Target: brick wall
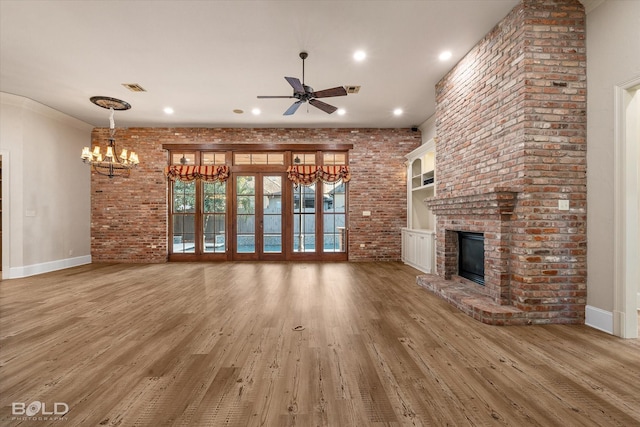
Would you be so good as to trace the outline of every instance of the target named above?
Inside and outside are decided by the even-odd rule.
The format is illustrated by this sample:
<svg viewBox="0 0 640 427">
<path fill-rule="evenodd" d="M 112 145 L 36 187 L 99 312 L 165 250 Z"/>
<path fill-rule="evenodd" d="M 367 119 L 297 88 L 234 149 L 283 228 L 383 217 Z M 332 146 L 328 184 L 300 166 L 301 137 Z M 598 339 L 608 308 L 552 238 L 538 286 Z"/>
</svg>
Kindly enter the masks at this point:
<svg viewBox="0 0 640 427">
<path fill-rule="evenodd" d="M 497 303 L 514 305 L 531 323 L 583 323 L 586 298 L 586 62 L 584 9 L 578 0 L 524 0 L 464 57 L 437 85 L 436 123 L 438 140 L 436 157 L 437 199 L 432 205 L 441 213 L 437 220 L 438 243 L 437 252 L 439 271 L 446 271 L 447 260 L 446 236 L 449 231 L 476 231 L 486 218 L 462 207 L 455 212 L 445 211 L 466 197 L 492 196 L 503 191 L 517 194 L 513 214 L 502 215 L 501 224 L 489 227 L 489 246 L 485 250 L 499 250 L 506 254 L 507 264 L 499 264 L 502 270 L 488 274 L 507 278 L 506 288 L 492 293 Z M 559 211 L 558 200 L 569 200 L 571 210 Z M 493 267 L 485 261 L 485 271 Z"/>
<path fill-rule="evenodd" d="M 294 144 L 351 143 L 354 147 L 350 154 L 352 177 L 349 187 L 349 259 L 355 261 L 395 261 L 400 259 L 400 228 L 406 226 L 406 199 L 405 154 L 416 148 L 421 142 L 420 133 L 405 129 L 287 129 L 137 128 L 117 129 L 116 142 L 119 148 L 132 149 L 139 154 L 141 164 L 131 174 L 130 178 L 108 178 L 92 173 L 92 258 L 94 262 L 165 262 L 167 258 L 167 239 L 168 185 L 162 171 L 167 164 L 167 154 L 162 148 L 162 144 L 261 144 Z M 96 127 L 92 134 L 93 145 L 99 142 L 104 146 L 110 130 Z M 370 218 L 361 216 L 364 210 L 372 211 Z"/>
</svg>

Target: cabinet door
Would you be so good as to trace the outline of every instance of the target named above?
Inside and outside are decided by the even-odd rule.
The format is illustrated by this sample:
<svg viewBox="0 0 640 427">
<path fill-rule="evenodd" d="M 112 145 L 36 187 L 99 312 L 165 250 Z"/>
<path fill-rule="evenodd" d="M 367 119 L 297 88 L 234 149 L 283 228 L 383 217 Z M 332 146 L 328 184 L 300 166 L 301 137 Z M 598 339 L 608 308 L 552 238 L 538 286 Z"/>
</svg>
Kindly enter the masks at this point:
<svg viewBox="0 0 640 427">
<path fill-rule="evenodd" d="M 430 253 L 431 253 L 429 245 L 429 236 L 419 235 L 416 240 L 417 240 L 417 246 L 416 263 L 424 270 L 430 270 Z"/>
<path fill-rule="evenodd" d="M 416 260 L 417 250 L 417 240 L 415 234 L 408 232 L 406 233 L 407 239 L 407 249 L 406 262 L 408 263 L 415 264 Z"/>
</svg>

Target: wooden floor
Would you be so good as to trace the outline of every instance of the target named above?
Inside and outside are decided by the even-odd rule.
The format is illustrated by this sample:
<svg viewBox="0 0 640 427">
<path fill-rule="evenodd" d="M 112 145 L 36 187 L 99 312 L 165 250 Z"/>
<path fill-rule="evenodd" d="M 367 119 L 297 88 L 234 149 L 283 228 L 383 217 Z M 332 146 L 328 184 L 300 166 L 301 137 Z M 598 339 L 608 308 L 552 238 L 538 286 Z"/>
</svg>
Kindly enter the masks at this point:
<svg viewBox="0 0 640 427">
<path fill-rule="evenodd" d="M 395 263 L 175 263 L 147 265 L 90 265 L 18 280 L 3 281 L 0 285 L 0 426 L 71 426 L 379 426 L 640 426 L 640 340 L 622 340 L 584 326 L 495 327 L 476 322 L 416 285 L 417 270 Z M 36 418 L 12 415 L 12 403 L 44 402 L 46 412 L 52 412 L 57 401 L 70 407 L 64 421 L 38 411 Z"/>
</svg>

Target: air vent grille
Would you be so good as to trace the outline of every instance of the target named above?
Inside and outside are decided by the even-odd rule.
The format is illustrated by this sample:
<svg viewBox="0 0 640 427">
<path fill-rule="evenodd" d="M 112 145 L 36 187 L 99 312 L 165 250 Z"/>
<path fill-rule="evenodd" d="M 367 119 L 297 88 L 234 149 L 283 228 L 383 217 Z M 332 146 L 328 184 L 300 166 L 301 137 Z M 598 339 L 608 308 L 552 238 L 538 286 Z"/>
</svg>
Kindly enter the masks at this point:
<svg viewBox="0 0 640 427">
<path fill-rule="evenodd" d="M 128 89 L 133 92 L 146 92 L 146 90 L 138 84 L 136 83 L 123 83 L 122 85 Z"/>
<path fill-rule="evenodd" d="M 361 87 L 359 86 L 345 86 L 345 88 L 348 94 L 357 94 L 359 91 Z"/>
</svg>

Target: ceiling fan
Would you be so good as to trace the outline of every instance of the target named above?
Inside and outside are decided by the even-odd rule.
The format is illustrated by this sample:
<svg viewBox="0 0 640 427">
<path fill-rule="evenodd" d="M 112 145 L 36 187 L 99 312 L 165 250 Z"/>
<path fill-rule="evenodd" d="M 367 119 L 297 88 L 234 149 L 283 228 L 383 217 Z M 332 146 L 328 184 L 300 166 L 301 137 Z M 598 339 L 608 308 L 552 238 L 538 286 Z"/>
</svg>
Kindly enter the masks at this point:
<svg viewBox="0 0 640 427">
<path fill-rule="evenodd" d="M 335 112 L 338 108 L 316 99 L 321 98 L 340 96 L 346 96 L 348 91 L 342 86 L 336 87 L 319 91 L 314 91 L 311 87 L 304 84 L 304 60 L 308 57 L 308 53 L 303 51 L 299 55 L 302 60 L 302 83 L 298 78 L 292 77 L 284 77 L 292 87 L 294 91 L 292 96 L 257 96 L 257 98 L 293 98 L 298 99 L 282 115 L 290 115 L 294 114 L 301 104 L 306 102 L 329 114 Z"/>
</svg>

